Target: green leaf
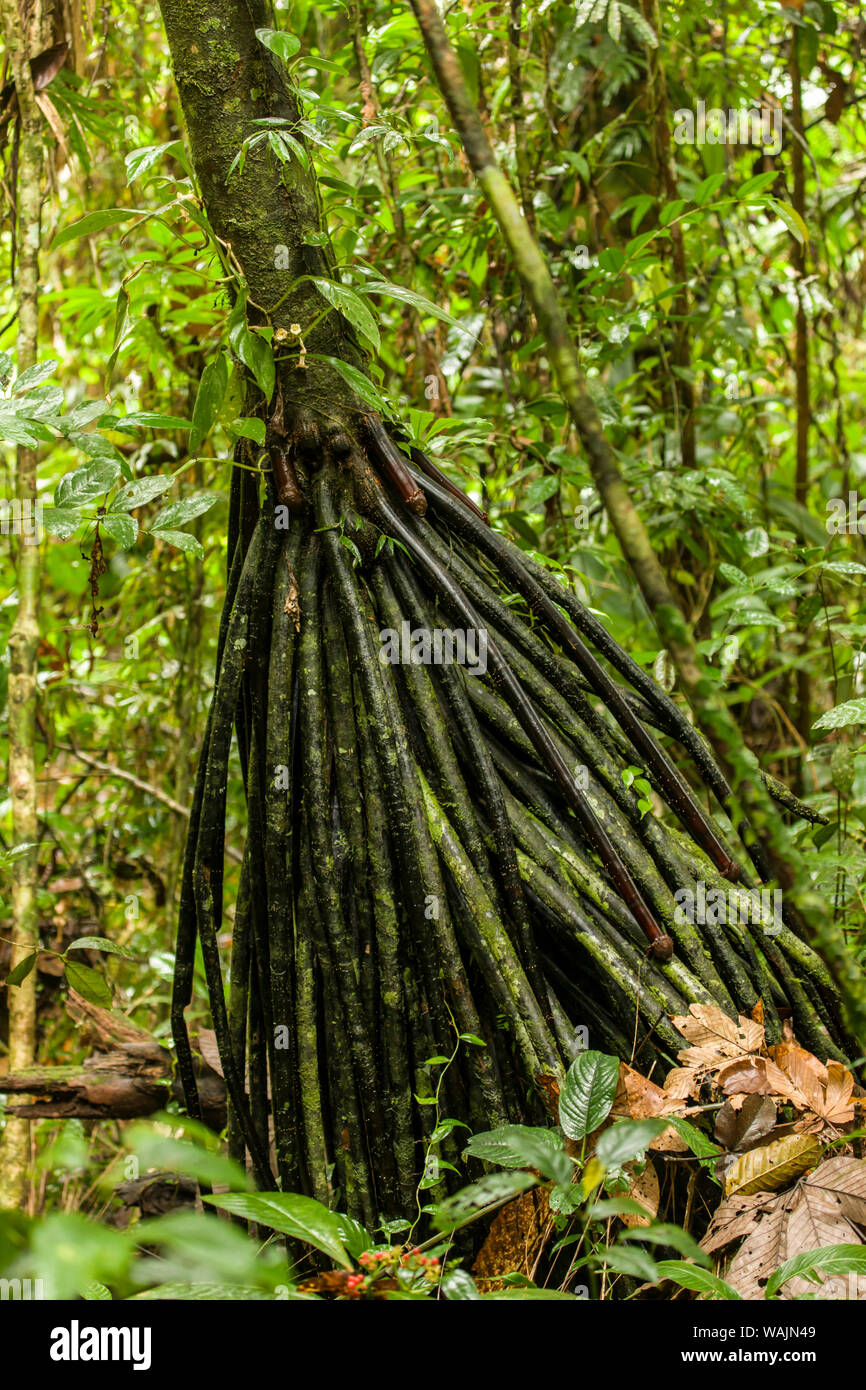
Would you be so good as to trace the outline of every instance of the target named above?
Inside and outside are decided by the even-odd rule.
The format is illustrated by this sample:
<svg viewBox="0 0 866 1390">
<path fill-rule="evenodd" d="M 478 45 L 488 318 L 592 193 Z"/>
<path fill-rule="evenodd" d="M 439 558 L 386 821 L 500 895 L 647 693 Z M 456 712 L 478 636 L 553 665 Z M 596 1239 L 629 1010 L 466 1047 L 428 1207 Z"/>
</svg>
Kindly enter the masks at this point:
<svg viewBox="0 0 866 1390">
<path fill-rule="evenodd" d="M 643 1120 L 623 1120 L 616 1123 L 600 1135 L 596 1147 L 596 1157 L 609 1170 L 620 1168 L 623 1164 L 643 1155 L 651 1142 L 668 1127 L 665 1119 L 645 1119 Z"/>
<path fill-rule="evenodd" d="M 603 1264 L 610 1272 L 623 1274 L 649 1282 L 655 1283 L 658 1279 L 657 1266 L 648 1253 L 640 1249 L 616 1246 L 589 1257 L 586 1262 Z"/>
<path fill-rule="evenodd" d="M 266 435 L 266 427 L 264 421 L 256 417 L 241 417 L 234 420 L 227 427 L 229 434 L 234 437 L 238 436 L 251 439 L 260 446 L 264 446 Z"/>
<path fill-rule="evenodd" d="M 112 993 L 109 984 L 100 972 L 85 965 L 68 960 L 64 962 L 67 982 L 73 989 L 89 1002 L 101 1007 L 110 1008 L 112 1003 Z"/>
<path fill-rule="evenodd" d="M 46 442 L 54 440 L 51 432 L 43 425 L 9 411 L 7 402 L 7 411 L 0 411 L 0 440 L 23 445 L 27 447 L 35 447 L 41 440 Z"/>
<path fill-rule="evenodd" d="M 367 405 L 389 418 L 394 418 L 394 410 L 385 398 L 365 375 L 352 365 L 332 356 L 321 354 L 307 354 L 307 360 L 323 362 L 337 372 L 343 379 Z"/>
<path fill-rule="evenodd" d="M 131 481 L 121 488 L 112 504 L 112 511 L 131 511 L 150 502 L 170 488 L 174 482 L 174 476 L 151 476 Z"/>
<path fill-rule="evenodd" d="M 216 1207 L 283 1233 L 317 1248 L 342 1267 L 352 1269 L 352 1262 L 343 1243 L 343 1226 L 339 1216 L 312 1198 L 292 1193 L 258 1193 L 254 1194 L 231 1194 L 223 1196 L 204 1196 L 203 1200 Z"/>
<path fill-rule="evenodd" d="M 59 363 L 55 358 L 47 362 L 33 365 L 22 373 L 14 382 L 12 387 L 14 394 L 19 395 L 41 384 L 55 374 Z"/>
<path fill-rule="evenodd" d="M 222 407 L 228 384 L 228 363 L 225 353 L 221 353 L 205 365 L 200 382 L 193 411 L 193 420 L 189 443 L 190 452 L 195 455 L 213 426 Z"/>
<path fill-rule="evenodd" d="M 718 1298 L 730 1301 L 741 1301 L 741 1296 L 735 1289 L 708 1269 L 683 1261 L 659 1261 L 657 1267 L 657 1279 L 667 1278 L 687 1289 L 698 1292 L 713 1294 Z"/>
<path fill-rule="evenodd" d="M 114 459 L 101 458 L 92 460 L 62 478 L 56 487 L 55 502 L 56 507 L 82 506 L 103 496 L 113 487 L 120 474 L 120 464 Z"/>
<path fill-rule="evenodd" d="M 374 1242 L 370 1233 L 362 1224 L 347 1214 L 337 1212 L 335 1214 L 339 1223 L 341 1238 L 350 1255 L 357 1260 L 360 1255 L 371 1248 Z"/>
<path fill-rule="evenodd" d="M 640 1241 L 667 1246 L 676 1250 L 705 1267 L 712 1268 L 712 1260 L 700 1247 L 693 1237 L 679 1226 L 665 1223 L 655 1223 L 645 1227 L 635 1227 L 621 1232 L 618 1238 L 619 1242 L 628 1241 Z"/>
<path fill-rule="evenodd" d="M 804 1252 L 784 1262 L 769 1278 L 765 1291 L 767 1299 L 773 1297 L 786 1281 L 796 1276 L 809 1277 L 817 1270 L 831 1275 L 850 1273 L 866 1275 L 866 1246 L 851 1243 L 835 1245 Z"/>
<path fill-rule="evenodd" d="M 460 1269 L 455 1269 L 444 1275 L 441 1282 L 441 1290 L 444 1297 L 450 1301 L 459 1301 L 480 1300 L 481 1296 L 473 1278 L 467 1271 Z"/>
<path fill-rule="evenodd" d="M 826 712 L 815 721 L 812 727 L 813 731 L 834 729 L 854 725 L 866 725 L 866 696 L 843 703 Z"/>
<path fill-rule="evenodd" d="M 553 1130 L 517 1125 L 507 1125 L 494 1130 L 472 1136 L 467 1143 L 465 1154 L 507 1168 L 534 1168 L 553 1181 L 568 1184 L 574 1172 L 573 1163 L 564 1151 L 562 1137 Z"/>
<path fill-rule="evenodd" d="M 140 958 L 125 947 L 119 945 L 104 937 L 86 936 L 75 940 L 67 947 L 67 951 L 91 949 L 118 956 L 128 960 L 135 961 Z"/>
<path fill-rule="evenodd" d="M 156 1169 L 184 1175 L 206 1184 L 224 1184 L 238 1190 L 240 1201 L 244 1190 L 252 1187 L 252 1183 L 240 1165 L 225 1155 L 196 1142 L 160 1133 L 152 1124 L 140 1122 L 129 1129 L 125 1136 L 125 1144 L 136 1154 L 142 1170 Z"/>
<path fill-rule="evenodd" d="M 154 529 L 151 533 L 154 537 L 163 541 L 168 544 L 173 546 L 185 553 L 193 554 L 200 558 L 204 556 L 204 548 L 196 537 L 187 532 L 172 530 L 158 530 Z"/>
<path fill-rule="evenodd" d="M 274 1302 L 276 1295 L 268 1291 L 252 1286 L 238 1284 L 200 1283 L 187 1283 L 178 1282 L 163 1284 L 133 1295 L 129 1301 L 183 1300 L 188 1301 L 224 1301 L 233 1300 Z M 318 1296 L 311 1293 L 303 1293 L 289 1286 L 284 1286 L 285 1292 L 278 1297 L 286 1300 L 321 1301 Z"/>
<path fill-rule="evenodd" d="M 22 959 L 8 974 L 4 983 L 8 986 L 19 986 L 29 976 L 35 965 L 38 953 L 33 952 Z"/>
<path fill-rule="evenodd" d="M 128 550 L 136 543 L 138 532 L 138 523 L 136 519 L 124 513 L 116 513 L 112 511 L 101 520 L 102 530 L 109 536 L 120 544 L 123 549 Z"/>
<path fill-rule="evenodd" d="M 366 295 L 383 295 L 411 305 L 421 312 L 432 316 L 442 321 L 474 342 L 476 335 L 457 321 L 452 315 L 422 295 L 416 292 L 386 281 L 372 281 L 364 284 L 363 291 Z"/>
<path fill-rule="evenodd" d="M 251 331 L 246 321 L 246 303 L 243 297 L 239 295 L 228 321 L 228 335 L 231 348 L 242 363 L 251 372 L 264 396 L 269 401 L 273 391 L 275 379 L 275 367 L 271 345 L 259 334 Z"/>
<path fill-rule="evenodd" d="M 432 1214 L 433 1223 L 438 1229 L 446 1232 L 454 1229 L 492 1204 L 508 1200 L 535 1186 L 537 1181 L 529 1172 L 521 1171 L 489 1174 L 474 1184 L 463 1189 L 436 1206 Z"/>
<path fill-rule="evenodd" d="M 42 526 L 46 531 L 62 540 L 67 540 L 76 532 L 83 523 L 82 513 L 72 508 L 44 507 L 42 513 Z"/>
<path fill-rule="evenodd" d="M 142 214 L 139 209 L 131 209 L 114 208 L 90 213 L 62 229 L 53 240 L 49 249 L 52 252 L 68 242 L 129 220 Z"/>
<path fill-rule="evenodd" d="M 115 427 L 117 430 L 147 428 L 174 430 L 178 429 L 185 430 L 191 429 L 191 421 L 179 417 L 146 411 L 131 413 L 119 419 Z"/>
<path fill-rule="evenodd" d="M 218 501 L 218 496 L 212 493 L 202 492 L 169 505 L 159 512 L 152 525 L 152 529 L 176 529 L 181 525 L 207 512 Z"/>
<path fill-rule="evenodd" d="M 112 1301 L 112 1296 L 111 1291 L 103 1284 L 98 1282 L 92 1281 L 86 1285 L 82 1292 L 82 1297 L 84 1301 Z"/>
<path fill-rule="evenodd" d="M 378 353 L 380 349 L 380 339 L 375 320 L 371 312 L 358 293 L 344 285 L 319 277 L 312 277 L 311 281 L 326 301 L 340 312 L 365 341 L 369 343 L 374 353 Z"/>
<path fill-rule="evenodd" d="M 806 224 L 797 210 L 789 203 L 770 197 L 752 200 L 771 209 L 785 225 L 792 235 L 801 245 L 809 242 L 809 232 Z"/>
<path fill-rule="evenodd" d="M 577 1301 L 575 1295 L 567 1292 L 550 1288 L 531 1286 L 505 1289 L 482 1295 L 483 1301 Z"/>
<path fill-rule="evenodd" d="M 183 142 L 178 140 L 141 147 L 128 153 L 124 159 L 128 185 L 146 173 L 164 158 L 170 155 L 181 157 L 184 152 Z"/>
<path fill-rule="evenodd" d="M 285 61 L 291 59 L 299 50 L 301 46 L 300 39 L 291 34 L 266 28 L 260 28 L 255 30 L 256 36 L 263 46 Z"/>
<path fill-rule="evenodd" d="M 619 1072 L 619 1062 L 617 1058 L 591 1050 L 580 1054 L 568 1071 L 559 1098 L 559 1119 L 564 1133 L 573 1140 L 581 1140 L 598 1128 L 610 1112 L 616 1094 Z"/>
<path fill-rule="evenodd" d="M 102 435 L 95 432 L 82 433 L 71 430 L 67 435 L 70 444 L 82 451 L 88 458 L 115 462 L 120 470 L 123 466 L 125 460 L 113 443 Z"/>
</svg>

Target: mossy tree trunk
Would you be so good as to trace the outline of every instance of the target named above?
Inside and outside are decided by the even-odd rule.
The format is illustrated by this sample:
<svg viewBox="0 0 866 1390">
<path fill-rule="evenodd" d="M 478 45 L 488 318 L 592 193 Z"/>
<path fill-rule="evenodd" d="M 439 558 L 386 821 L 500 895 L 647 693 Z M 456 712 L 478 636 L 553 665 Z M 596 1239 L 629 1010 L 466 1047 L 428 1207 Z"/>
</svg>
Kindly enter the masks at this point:
<svg viewBox="0 0 866 1390">
<path fill-rule="evenodd" d="M 13 968 L 37 947 L 37 847 L 38 833 L 35 734 L 39 624 L 39 547 L 31 536 L 21 534 L 17 559 L 18 606 L 9 639 L 9 782 L 12 804 L 14 862 L 12 904 Z M 2 0 L 0 7 L 17 98 L 20 125 L 16 198 L 16 241 L 18 252 L 16 305 L 18 314 L 17 371 L 19 376 L 36 362 L 38 342 L 40 233 L 43 165 L 41 116 L 36 101 L 30 69 L 30 45 L 16 0 Z M 7 990 L 9 1025 L 9 1071 L 21 1070 L 33 1065 L 36 1042 L 36 972 L 32 970 L 19 987 Z M 0 1150 L 0 1209 L 20 1207 L 26 1191 L 30 1128 L 26 1121 L 9 1119 L 5 1125 Z M 17 500 L 36 509 L 37 458 L 35 450 L 19 445 L 16 476 Z M 30 33 L 40 34 L 42 7 L 38 0 L 29 10 Z"/>
</svg>

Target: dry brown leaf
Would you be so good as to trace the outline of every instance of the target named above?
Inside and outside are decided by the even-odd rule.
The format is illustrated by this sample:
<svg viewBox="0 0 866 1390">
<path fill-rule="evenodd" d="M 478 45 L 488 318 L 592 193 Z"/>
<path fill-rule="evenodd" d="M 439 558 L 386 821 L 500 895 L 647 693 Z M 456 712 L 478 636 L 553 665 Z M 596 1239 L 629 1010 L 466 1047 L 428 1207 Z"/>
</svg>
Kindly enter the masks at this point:
<svg viewBox="0 0 866 1390">
<path fill-rule="evenodd" d="M 836 1200 L 839 1213 L 848 1220 L 866 1227 L 866 1161 L 845 1155 L 840 1155 L 827 1160 L 804 1180 L 804 1186 L 825 1193 Z"/>
<path fill-rule="evenodd" d="M 665 1091 L 672 1099 L 683 1100 L 697 1095 L 700 1083 L 698 1071 L 688 1067 L 672 1068 L 666 1076 L 664 1086 Z"/>
<path fill-rule="evenodd" d="M 856 1228 L 839 1214 L 839 1204 L 825 1190 L 803 1183 L 800 1188 L 797 1201 L 788 1218 L 785 1234 L 786 1260 L 801 1253 L 838 1244 L 859 1244 L 863 1240 Z M 786 1282 L 780 1291 L 782 1299 L 791 1300 L 798 1294 L 816 1293 L 815 1283 L 803 1278 L 795 1278 Z M 832 1280 L 832 1289 L 829 1285 L 828 1275 L 818 1274 L 822 1287 L 822 1297 L 847 1298 L 847 1293 L 837 1291 L 837 1281 L 847 1288 L 847 1280 L 840 1281 Z"/>
<path fill-rule="evenodd" d="M 818 1081 L 826 1081 L 826 1069 L 819 1059 L 796 1043 L 792 1036 L 786 1036 L 784 1042 L 768 1047 L 769 1055 L 780 1068 L 794 1075 L 791 1065 L 796 1069 L 797 1065 L 809 1069 Z"/>
<path fill-rule="evenodd" d="M 675 1028 L 695 1047 L 713 1049 L 718 1061 L 757 1051 L 764 1045 L 764 1026 L 741 1014 L 736 1023 L 718 1008 L 712 1005 L 692 1004 L 688 1016 L 674 1016 L 671 1020 Z"/>
<path fill-rule="evenodd" d="M 667 1114 L 687 1114 L 687 1109 L 679 1100 L 628 1065 L 620 1062 L 618 1087 L 611 1113 L 612 1118 L 626 1116 L 635 1119 L 645 1119 Z M 659 1151 L 684 1153 L 688 1151 L 688 1145 L 672 1125 L 665 1130 L 652 1141 L 649 1148 Z"/>
<path fill-rule="evenodd" d="M 660 1187 L 657 1173 L 653 1164 L 649 1162 L 641 1173 L 633 1180 L 627 1195 L 647 1210 L 646 1217 L 625 1213 L 619 1219 L 629 1228 L 649 1226 L 658 1213 L 660 1201 Z M 626 1165 L 626 1172 L 633 1170 L 633 1165 Z"/>
<path fill-rule="evenodd" d="M 715 1006 L 692 1004 L 688 1016 L 673 1016 L 671 1021 L 692 1046 L 679 1050 L 678 1059 L 683 1065 L 665 1080 L 665 1088 L 678 1098 L 697 1097 L 705 1074 L 715 1072 L 734 1063 L 743 1064 L 764 1046 L 764 1030 L 761 1021 L 740 1015 L 736 1023 Z"/>
<path fill-rule="evenodd" d="M 504 1286 L 500 1283 L 504 1275 L 514 1272 L 530 1274 L 546 1234 L 549 1215 L 547 1193 L 542 1189 L 536 1189 L 522 1194 L 505 1205 L 493 1219 L 487 1236 L 473 1265 L 473 1273 L 477 1279 L 485 1281 L 485 1291 L 491 1291 Z"/>
<path fill-rule="evenodd" d="M 771 1088 L 767 1082 L 766 1073 L 762 1065 L 765 1059 L 749 1056 L 745 1056 L 730 1062 L 720 1069 L 717 1076 L 717 1084 L 724 1093 L 731 1096 L 741 1094 L 771 1094 Z"/>
<path fill-rule="evenodd" d="M 780 1199 L 774 1193 L 759 1193 L 750 1195 L 738 1194 L 723 1201 L 714 1214 L 704 1238 L 700 1243 L 702 1248 L 709 1253 L 722 1248 L 726 1245 L 751 1233 L 755 1228 L 763 1213 L 773 1207 Z"/>
<path fill-rule="evenodd" d="M 731 1196 L 721 1203 L 701 1244 L 710 1253 L 745 1235 L 746 1240 L 729 1264 L 724 1276 L 746 1299 L 762 1299 L 767 1279 L 782 1262 L 808 1250 L 839 1243 L 856 1244 L 864 1242 L 857 1225 L 866 1225 L 866 1161 L 840 1154 L 823 1162 L 789 1192 Z M 789 1281 L 782 1289 L 782 1297 L 789 1300 L 802 1293 L 826 1299 L 866 1299 L 866 1277 L 853 1275 L 821 1276 L 820 1286 L 801 1278 Z"/>
<path fill-rule="evenodd" d="M 786 1186 L 818 1162 L 822 1149 L 820 1143 L 811 1135 L 793 1134 L 777 1140 L 761 1148 L 751 1150 L 741 1155 L 728 1171 L 725 1182 L 726 1196 L 776 1190 Z"/>
<path fill-rule="evenodd" d="M 657 1115 L 670 1098 L 667 1092 L 627 1064 L 621 1062 L 619 1068 L 618 1086 L 611 1113 L 616 1116 L 629 1116 L 635 1119 L 651 1118 Z"/>
<path fill-rule="evenodd" d="M 785 1231 L 788 1214 L 785 1199 L 777 1199 L 776 1205 L 765 1214 L 737 1252 L 724 1274 L 724 1279 L 738 1291 L 744 1300 L 763 1300 L 765 1284 L 772 1273 L 785 1259 Z"/>
</svg>

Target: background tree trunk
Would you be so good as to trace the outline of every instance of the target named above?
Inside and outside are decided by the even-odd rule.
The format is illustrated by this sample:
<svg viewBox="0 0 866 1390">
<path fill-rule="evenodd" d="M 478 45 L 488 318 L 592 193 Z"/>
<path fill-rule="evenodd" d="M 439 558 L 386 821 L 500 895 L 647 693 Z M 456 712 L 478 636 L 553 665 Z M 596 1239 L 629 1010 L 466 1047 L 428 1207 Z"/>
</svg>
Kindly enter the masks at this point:
<svg viewBox="0 0 866 1390">
<path fill-rule="evenodd" d="M 12 801 L 13 837 L 13 966 L 32 952 L 38 944 L 37 905 L 37 810 L 35 748 L 40 557 L 37 534 L 20 537 L 17 562 L 18 608 L 9 639 L 9 783 Z M 20 133 L 16 217 L 18 260 L 17 307 L 18 316 L 17 371 L 19 376 L 36 362 L 38 343 L 40 227 L 43 161 L 41 120 L 30 71 L 30 44 L 15 0 L 3 0 L 0 9 L 9 48 L 19 111 Z M 35 1059 L 36 971 L 32 971 L 19 987 L 8 990 L 10 1071 L 30 1067 Z M 26 1193 L 30 1127 L 25 1121 L 9 1119 L 5 1126 L 0 1147 L 0 1208 L 19 1208 Z M 36 506 L 37 452 L 20 445 L 17 452 L 17 497 L 22 505 Z M 40 35 L 42 8 L 40 0 L 29 11 L 32 33 Z"/>
</svg>

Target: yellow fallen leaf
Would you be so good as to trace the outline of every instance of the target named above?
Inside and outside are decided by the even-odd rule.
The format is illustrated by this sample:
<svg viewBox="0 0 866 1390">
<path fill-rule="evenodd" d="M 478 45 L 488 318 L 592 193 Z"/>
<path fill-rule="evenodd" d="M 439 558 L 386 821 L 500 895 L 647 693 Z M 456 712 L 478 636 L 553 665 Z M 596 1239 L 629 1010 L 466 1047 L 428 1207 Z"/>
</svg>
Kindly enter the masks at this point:
<svg viewBox="0 0 866 1390">
<path fill-rule="evenodd" d="M 740 1156 L 728 1171 L 725 1182 L 725 1196 L 777 1190 L 787 1186 L 818 1162 L 823 1151 L 821 1144 L 811 1135 L 791 1134 L 760 1148 L 751 1150 Z"/>
</svg>

